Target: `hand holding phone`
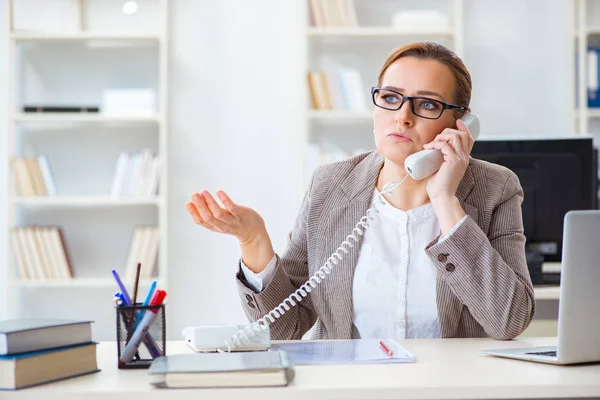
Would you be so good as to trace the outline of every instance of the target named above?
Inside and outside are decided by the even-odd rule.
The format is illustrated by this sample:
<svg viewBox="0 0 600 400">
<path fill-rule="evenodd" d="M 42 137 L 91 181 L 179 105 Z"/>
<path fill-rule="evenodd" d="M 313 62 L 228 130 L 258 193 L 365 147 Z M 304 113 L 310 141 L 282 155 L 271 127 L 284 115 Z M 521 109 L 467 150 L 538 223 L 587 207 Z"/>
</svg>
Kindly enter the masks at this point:
<svg viewBox="0 0 600 400">
<path fill-rule="evenodd" d="M 438 171 L 444 161 L 444 158 L 442 152 L 438 150 L 422 150 L 407 157 L 405 161 L 405 168 L 409 176 L 410 176 L 415 180 L 421 180 L 429 176 Z M 477 140 L 480 132 L 480 125 L 478 116 L 470 113 L 465 115 L 460 119 L 468 128 L 474 140 Z"/>
</svg>

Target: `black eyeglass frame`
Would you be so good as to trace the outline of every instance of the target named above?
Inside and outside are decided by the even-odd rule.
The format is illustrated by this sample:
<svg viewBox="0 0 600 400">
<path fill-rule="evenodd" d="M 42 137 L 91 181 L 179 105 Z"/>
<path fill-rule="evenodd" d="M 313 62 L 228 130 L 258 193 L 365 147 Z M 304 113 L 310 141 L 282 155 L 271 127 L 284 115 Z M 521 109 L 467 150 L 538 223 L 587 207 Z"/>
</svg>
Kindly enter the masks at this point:
<svg viewBox="0 0 600 400">
<path fill-rule="evenodd" d="M 378 107 L 387 110 L 392 111 L 396 111 L 400 109 L 408 99 L 413 114 L 421 118 L 434 120 L 440 118 L 445 110 L 454 110 L 467 111 L 468 107 L 452 104 L 445 103 L 439 100 L 426 97 L 418 96 L 407 96 L 399 92 L 392 89 L 386 88 L 376 87 L 372 87 L 371 90 L 373 104 Z M 435 118 L 431 117 L 425 117 L 420 115 L 415 112 L 413 99 L 422 99 L 432 101 L 443 105 L 439 115 Z M 377 104 L 375 98 L 376 93 L 382 90 L 392 92 L 402 97 L 402 101 L 397 108 L 387 108 Z"/>
</svg>

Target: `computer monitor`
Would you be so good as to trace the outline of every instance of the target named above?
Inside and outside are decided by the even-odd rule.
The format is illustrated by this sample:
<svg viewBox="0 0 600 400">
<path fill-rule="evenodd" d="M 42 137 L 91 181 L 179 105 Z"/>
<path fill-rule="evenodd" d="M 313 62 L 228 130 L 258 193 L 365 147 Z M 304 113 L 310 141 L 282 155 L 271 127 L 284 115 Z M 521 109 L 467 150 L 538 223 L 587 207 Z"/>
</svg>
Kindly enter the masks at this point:
<svg viewBox="0 0 600 400">
<path fill-rule="evenodd" d="M 564 215 L 571 210 L 596 209 L 598 204 L 597 181 L 597 163 L 592 139 L 588 137 L 578 138 L 534 139 L 481 139 L 475 142 L 471 156 L 505 166 L 515 172 L 519 179 L 524 192 L 524 199 L 522 204 L 524 231 L 526 238 L 526 251 L 530 254 L 534 253 L 541 254 L 546 262 L 561 261 Z"/>
</svg>

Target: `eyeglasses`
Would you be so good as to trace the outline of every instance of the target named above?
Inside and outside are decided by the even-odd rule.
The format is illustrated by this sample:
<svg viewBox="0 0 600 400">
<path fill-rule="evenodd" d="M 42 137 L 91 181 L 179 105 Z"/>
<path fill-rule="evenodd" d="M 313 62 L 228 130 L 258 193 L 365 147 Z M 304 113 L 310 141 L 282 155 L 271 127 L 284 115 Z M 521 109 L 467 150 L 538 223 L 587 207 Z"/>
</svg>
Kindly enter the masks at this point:
<svg viewBox="0 0 600 400">
<path fill-rule="evenodd" d="M 440 118 L 444 110 L 448 109 L 453 110 L 467 110 L 467 107 L 445 103 L 434 99 L 423 97 L 415 97 L 407 96 L 399 92 L 389 89 L 374 87 L 371 90 L 373 103 L 380 108 L 393 111 L 399 110 L 408 99 L 411 109 L 414 115 L 427 119 L 436 119 Z"/>
</svg>

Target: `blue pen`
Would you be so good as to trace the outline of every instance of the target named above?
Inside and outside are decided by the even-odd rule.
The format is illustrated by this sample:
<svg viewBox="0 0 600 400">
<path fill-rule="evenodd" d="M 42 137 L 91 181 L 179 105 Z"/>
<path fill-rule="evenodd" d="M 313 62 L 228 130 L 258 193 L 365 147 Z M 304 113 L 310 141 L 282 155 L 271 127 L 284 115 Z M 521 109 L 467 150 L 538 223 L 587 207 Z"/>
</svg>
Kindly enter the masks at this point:
<svg viewBox="0 0 600 400">
<path fill-rule="evenodd" d="M 157 282 L 153 281 L 150 287 L 147 295 L 142 305 L 146 306 L 148 305 L 155 290 Z M 134 325 L 134 330 L 136 329 L 139 323 L 143 317 L 145 310 L 141 310 L 136 319 L 136 321 Z"/>
<path fill-rule="evenodd" d="M 120 289 L 125 301 L 125 305 L 127 306 L 131 306 L 132 305 L 131 300 L 126 289 L 121 280 L 117 272 L 116 272 L 113 268 L 112 273 Z"/>
</svg>

